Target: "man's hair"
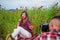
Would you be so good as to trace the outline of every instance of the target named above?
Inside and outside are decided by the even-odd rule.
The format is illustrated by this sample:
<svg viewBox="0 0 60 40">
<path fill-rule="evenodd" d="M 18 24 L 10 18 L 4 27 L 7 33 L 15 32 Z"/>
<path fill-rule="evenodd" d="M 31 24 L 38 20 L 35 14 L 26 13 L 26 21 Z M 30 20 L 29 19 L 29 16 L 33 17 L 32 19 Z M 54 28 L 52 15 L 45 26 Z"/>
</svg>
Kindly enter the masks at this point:
<svg viewBox="0 0 60 40">
<path fill-rule="evenodd" d="M 55 16 L 51 19 L 56 19 L 60 20 L 60 16 Z"/>
</svg>

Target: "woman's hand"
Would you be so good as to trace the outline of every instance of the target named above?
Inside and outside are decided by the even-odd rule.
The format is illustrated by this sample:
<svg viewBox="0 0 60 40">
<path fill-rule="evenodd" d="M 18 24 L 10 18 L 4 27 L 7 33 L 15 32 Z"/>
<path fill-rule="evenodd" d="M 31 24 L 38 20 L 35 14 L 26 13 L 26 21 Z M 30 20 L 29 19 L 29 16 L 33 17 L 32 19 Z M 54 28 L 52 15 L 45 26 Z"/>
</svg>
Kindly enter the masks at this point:
<svg viewBox="0 0 60 40">
<path fill-rule="evenodd" d="M 18 27 L 21 20 L 22 19 L 19 19 L 16 27 Z"/>
<path fill-rule="evenodd" d="M 33 23 L 32 25 L 29 26 L 30 29 L 33 29 L 34 27 Z"/>
</svg>

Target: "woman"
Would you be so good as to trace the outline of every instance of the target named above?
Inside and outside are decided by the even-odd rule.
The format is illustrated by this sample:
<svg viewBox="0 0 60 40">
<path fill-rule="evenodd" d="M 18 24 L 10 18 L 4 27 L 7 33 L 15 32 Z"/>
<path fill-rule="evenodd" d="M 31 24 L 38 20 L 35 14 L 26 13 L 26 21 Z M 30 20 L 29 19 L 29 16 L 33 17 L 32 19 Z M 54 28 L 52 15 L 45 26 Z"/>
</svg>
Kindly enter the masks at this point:
<svg viewBox="0 0 60 40">
<path fill-rule="evenodd" d="M 23 27 L 23 28 L 31 33 L 32 33 L 32 29 L 31 31 L 32 27 L 32 26 L 28 17 L 28 15 L 26 11 L 23 11 L 21 15 L 21 21 L 19 22 L 19 26 Z"/>
<path fill-rule="evenodd" d="M 18 36 L 18 34 L 22 37 L 27 38 L 31 38 L 32 36 L 32 29 L 31 31 L 32 26 L 31 25 L 26 11 L 23 11 L 21 15 L 21 22 L 20 19 L 16 29 L 13 30 L 15 31 L 11 34 L 11 38 L 14 39 Z"/>
</svg>

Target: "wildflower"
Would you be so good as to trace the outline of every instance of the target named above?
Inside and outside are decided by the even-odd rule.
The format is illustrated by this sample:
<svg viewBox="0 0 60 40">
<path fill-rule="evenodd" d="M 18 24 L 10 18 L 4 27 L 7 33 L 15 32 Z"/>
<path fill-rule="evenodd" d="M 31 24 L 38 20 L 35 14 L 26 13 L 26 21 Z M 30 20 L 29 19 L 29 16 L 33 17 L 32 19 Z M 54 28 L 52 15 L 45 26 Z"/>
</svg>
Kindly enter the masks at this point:
<svg viewBox="0 0 60 40">
<path fill-rule="evenodd" d="M 37 9 L 43 8 L 43 6 L 41 6 Z"/>
<path fill-rule="evenodd" d="M 27 6 L 26 8 L 25 6 L 25 10 L 28 10 Z"/>
<path fill-rule="evenodd" d="M 58 1 L 57 3 L 54 5 L 58 5 Z"/>
<path fill-rule="evenodd" d="M 34 24 L 32 23 L 30 27 L 31 27 L 32 30 L 34 28 Z"/>
<path fill-rule="evenodd" d="M 22 8 L 22 6 L 19 7 Z"/>
<path fill-rule="evenodd" d="M 39 7 L 42 8 L 43 8 L 43 6 Z"/>
<path fill-rule="evenodd" d="M 34 5 L 32 8 L 34 9 Z"/>
<path fill-rule="evenodd" d="M 15 9 L 18 10 L 18 8 Z"/>
</svg>

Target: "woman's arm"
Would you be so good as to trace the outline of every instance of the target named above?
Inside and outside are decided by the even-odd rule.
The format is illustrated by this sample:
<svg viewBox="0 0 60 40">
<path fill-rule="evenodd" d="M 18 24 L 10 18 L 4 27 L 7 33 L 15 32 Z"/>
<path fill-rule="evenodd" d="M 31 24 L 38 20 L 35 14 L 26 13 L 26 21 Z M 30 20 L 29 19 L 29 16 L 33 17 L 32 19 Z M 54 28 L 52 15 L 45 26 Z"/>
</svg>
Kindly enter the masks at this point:
<svg viewBox="0 0 60 40">
<path fill-rule="evenodd" d="M 19 19 L 17 24 L 17 28 L 18 27 L 21 20 L 22 19 Z"/>
<path fill-rule="evenodd" d="M 31 24 L 29 27 L 32 31 L 33 27 Z"/>
<path fill-rule="evenodd" d="M 31 24 L 29 20 L 28 19 L 28 23 L 27 24 L 30 29 L 33 29 L 34 26 Z"/>
</svg>

